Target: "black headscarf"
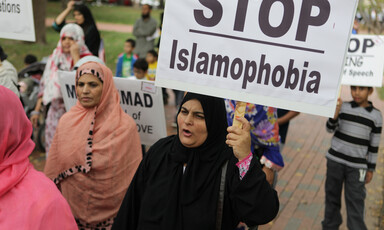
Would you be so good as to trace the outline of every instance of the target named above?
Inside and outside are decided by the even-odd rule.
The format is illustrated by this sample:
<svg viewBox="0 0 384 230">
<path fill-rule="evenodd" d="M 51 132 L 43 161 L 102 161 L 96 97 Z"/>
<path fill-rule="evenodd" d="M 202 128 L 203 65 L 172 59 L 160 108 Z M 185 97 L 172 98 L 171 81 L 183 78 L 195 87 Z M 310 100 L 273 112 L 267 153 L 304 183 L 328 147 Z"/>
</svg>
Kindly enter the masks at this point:
<svg viewBox="0 0 384 230">
<path fill-rule="evenodd" d="M 85 36 L 85 43 L 93 55 L 98 56 L 99 47 L 100 47 L 101 38 L 94 19 L 90 10 L 85 4 L 74 5 L 74 11 L 78 11 L 82 14 L 84 18 L 84 22 L 80 25 L 78 26 L 81 26 L 84 32 Z"/>
<path fill-rule="evenodd" d="M 175 137 L 172 150 L 170 154 L 172 160 L 182 165 L 186 163 L 186 169 L 183 175 L 179 174 L 183 172 L 176 167 L 172 178 L 183 178 L 179 183 L 178 187 L 173 180 L 174 186 L 170 187 L 168 193 L 179 200 L 175 202 L 169 202 L 165 212 L 167 216 L 164 222 L 165 225 L 163 229 L 179 229 L 182 220 L 180 207 L 191 204 L 196 200 L 202 198 L 204 192 L 208 189 L 214 189 L 223 164 L 230 159 L 232 152 L 230 148 L 225 143 L 227 132 L 227 120 L 224 100 L 219 98 L 191 93 L 187 93 L 182 102 L 178 114 L 179 114 L 184 103 L 190 100 L 196 99 L 201 103 L 203 110 L 208 134 L 206 140 L 201 146 L 194 148 L 188 148 L 182 145 L 179 138 L 179 131 Z M 214 201 L 213 206 L 217 205 Z"/>
<path fill-rule="evenodd" d="M 225 143 L 227 134 L 227 120 L 225 107 L 224 100 L 219 98 L 192 93 L 187 93 L 183 99 L 183 100 L 177 114 L 178 116 L 184 103 L 188 101 L 193 99 L 197 100 L 201 103 L 203 110 L 208 134 L 206 139 L 204 143 L 200 146 L 195 148 L 188 148 L 183 146 L 180 141 L 179 136 L 179 128 L 177 125 L 177 134 L 175 137 L 175 142 L 174 146 L 175 154 L 175 160 L 179 161 L 183 161 L 185 164 L 191 157 L 191 153 L 195 153 L 199 155 L 203 161 L 208 162 L 217 160 L 222 158 L 221 155 L 224 149 L 228 148 Z"/>
</svg>

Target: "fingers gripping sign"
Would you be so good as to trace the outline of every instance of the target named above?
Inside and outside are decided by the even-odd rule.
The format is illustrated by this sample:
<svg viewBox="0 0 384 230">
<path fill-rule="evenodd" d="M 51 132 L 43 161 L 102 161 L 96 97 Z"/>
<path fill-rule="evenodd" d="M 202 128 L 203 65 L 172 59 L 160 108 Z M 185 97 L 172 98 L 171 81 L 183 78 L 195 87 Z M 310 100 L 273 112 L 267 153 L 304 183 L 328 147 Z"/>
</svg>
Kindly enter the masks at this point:
<svg viewBox="0 0 384 230">
<path fill-rule="evenodd" d="M 246 118 L 242 117 L 237 117 L 236 115 L 235 120 L 237 120 L 241 125 L 241 127 L 232 126 L 227 129 L 228 133 L 227 137 L 226 144 L 233 148 L 233 152 L 234 152 L 236 158 L 240 161 L 247 157 L 251 151 L 251 147 L 250 124 Z"/>
</svg>

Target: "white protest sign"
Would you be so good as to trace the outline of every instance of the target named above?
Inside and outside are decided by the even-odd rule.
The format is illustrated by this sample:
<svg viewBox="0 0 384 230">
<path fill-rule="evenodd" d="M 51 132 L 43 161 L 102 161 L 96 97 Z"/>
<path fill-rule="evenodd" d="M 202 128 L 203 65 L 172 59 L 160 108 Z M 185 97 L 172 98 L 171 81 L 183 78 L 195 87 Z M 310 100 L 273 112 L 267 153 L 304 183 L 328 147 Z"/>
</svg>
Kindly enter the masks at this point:
<svg viewBox="0 0 384 230">
<path fill-rule="evenodd" d="M 11 39 L 29 41 L 35 41 L 35 34 L 33 13 L 32 0 L 0 0 L 0 38 L 4 38 Z"/>
<path fill-rule="evenodd" d="M 161 89 L 155 86 L 154 82 L 146 81 L 131 80 L 124 78 L 118 78 L 114 77 L 115 86 L 116 86 L 119 92 L 121 108 L 135 120 L 140 135 L 141 143 L 145 145 L 152 145 L 161 138 L 167 136 L 163 101 Z M 75 88 L 75 72 L 69 72 L 59 71 L 59 78 L 61 89 L 67 112 L 68 110 L 77 103 Z"/>
<path fill-rule="evenodd" d="M 333 116 L 337 98 L 343 64 L 358 0 L 264 0 L 252 1 L 244 0 L 230 1 L 208 0 L 167 0 L 161 42 L 156 79 L 156 85 L 170 88 L 237 100 L 325 116 Z"/>
<path fill-rule="evenodd" d="M 384 36 L 368 35 L 351 35 L 351 37 L 342 77 L 342 84 L 347 85 L 365 86 L 376 87 L 382 87 L 383 74 L 384 62 Z"/>
</svg>

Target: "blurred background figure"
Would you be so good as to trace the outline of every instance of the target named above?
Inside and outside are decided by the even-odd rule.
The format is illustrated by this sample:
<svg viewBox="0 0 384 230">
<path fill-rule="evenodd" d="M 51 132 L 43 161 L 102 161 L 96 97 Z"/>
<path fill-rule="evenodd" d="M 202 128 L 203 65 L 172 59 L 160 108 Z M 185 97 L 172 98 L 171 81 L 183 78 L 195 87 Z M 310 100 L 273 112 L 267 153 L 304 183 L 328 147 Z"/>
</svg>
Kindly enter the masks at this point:
<svg viewBox="0 0 384 230">
<path fill-rule="evenodd" d="M 75 19 L 75 23 L 79 25 L 83 29 L 85 38 L 85 43 L 88 48 L 94 56 L 100 56 L 99 53 L 103 52 L 100 50 L 101 44 L 101 38 L 94 19 L 90 10 L 88 7 L 80 2 L 73 1 L 69 1 L 66 9 L 59 14 L 54 21 L 52 26 L 56 31 L 60 32 L 66 23 L 65 20 L 72 10 L 73 12 L 73 16 Z M 104 61 L 104 57 L 100 57 L 103 61 Z"/>
<path fill-rule="evenodd" d="M 58 71 L 71 71 L 78 60 L 83 57 L 91 54 L 84 42 L 84 34 L 82 28 L 76 24 L 67 24 L 62 28 L 60 35 L 60 39 L 57 46 L 48 60 L 40 84 L 39 98 L 38 99 L 34 111 L 31 112 L 31 120 L 34 127 L 37 127 L 38 123 L 39 115 L 41 111 L 42 103 L 48 108 L 47 116 L 45 124 L 45 150 L 47 155 L 55 132 L 57 124 L 60 118 L 65 112 L 64 102 L 61 94 L 59 81 L 58 78 Z"/>
<path fill-rule="evenodd" d="M 154 49 L 155 39 L 158 31 L 157 30 L 158 25 L 157 21 L 153 18 L 151 17 L 151 13 L 152 5 L 149 4 L 151 3 L 143 2 L 142 9 L 142 13 L 141 18 L 138 19 L 135 23 L 133 30 L 133 34 L 136 38 L 136 45 L 135 52 L 137 53 L 140 58 L 145 58 L 147 54 L 147 52 Z"/>
<path fill-rule="evenodd" d="M 124 52 L 119 55 L 118 58 L 116 68 L 116 77 L 121 77 L 125 78 L 130 77 L 134 75 L 133 70 L 133 66 L 138 57 L 134 52 L 134 51 L 136 44 L 135 40 L 131 39 L 127 39 L 124 44 Z"/>
<path fill-rule="evenodd" d="M 2 47 L 0 45 L 0 85 L 1 85 L 11 90 L 18 96 L 20 96 L 17 83 L 18 82 L 17 73 L 16 69 L 15 68 L 10 62 L 6 60 L 8 56 L 4 51 Z"/>
</svg>

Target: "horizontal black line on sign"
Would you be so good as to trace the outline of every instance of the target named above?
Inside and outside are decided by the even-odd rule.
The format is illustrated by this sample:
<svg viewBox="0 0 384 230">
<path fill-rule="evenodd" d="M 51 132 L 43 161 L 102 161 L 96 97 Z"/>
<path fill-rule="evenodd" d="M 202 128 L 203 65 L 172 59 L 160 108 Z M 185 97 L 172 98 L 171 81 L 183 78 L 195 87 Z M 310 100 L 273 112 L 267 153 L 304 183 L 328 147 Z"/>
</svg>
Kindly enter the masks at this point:
<svg viewBox="0 0 384 230">
<path fill-rule="evenodd" d="M 347 54 L 347 56 L 354 56 L 361 57 L 359 56 L 364 57 L 376 57 L 373 55 L 369 55 L 355 54 Z"/>
<path fill-rule="evenodd" d="M 300 50 L 309 52 L 318 53 L 324 54 L 325 52 L 326 51 L 314 49 L 296 46 L 289 45 L 265 41 L 252 39 L 223 34 L 216 33 L 204 31 L 197 30 L 191 29 L 189 30 L 191 33 L 195 33 L 213 36 L 227 38 L 237 40 L 246 41 L 250 42 L 263 44 L 272 46 L 276 46 L 286 48 Z"/>
</svg>

